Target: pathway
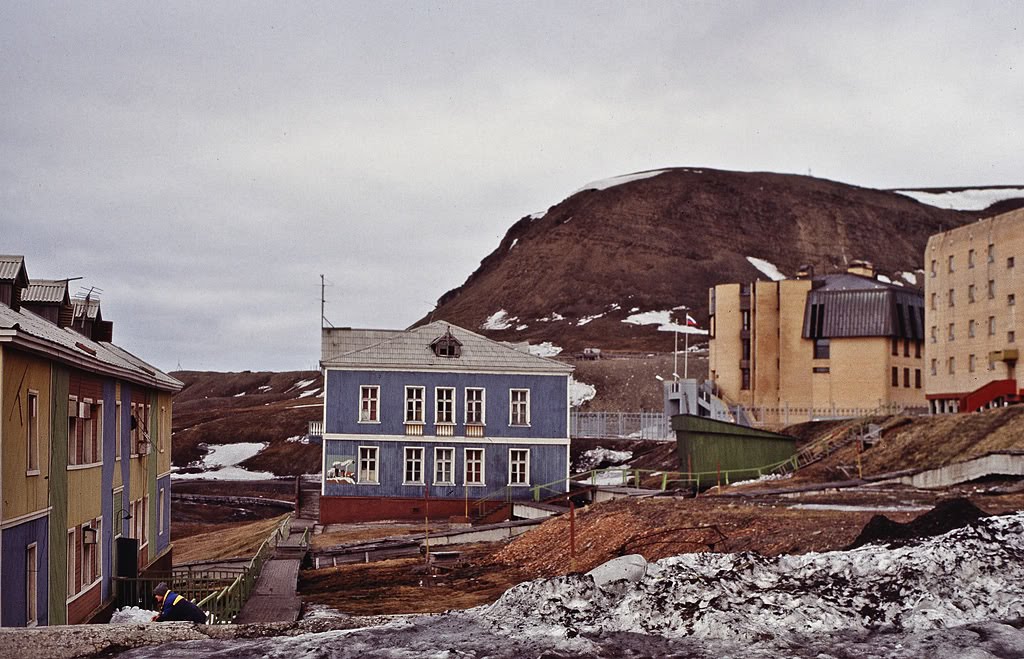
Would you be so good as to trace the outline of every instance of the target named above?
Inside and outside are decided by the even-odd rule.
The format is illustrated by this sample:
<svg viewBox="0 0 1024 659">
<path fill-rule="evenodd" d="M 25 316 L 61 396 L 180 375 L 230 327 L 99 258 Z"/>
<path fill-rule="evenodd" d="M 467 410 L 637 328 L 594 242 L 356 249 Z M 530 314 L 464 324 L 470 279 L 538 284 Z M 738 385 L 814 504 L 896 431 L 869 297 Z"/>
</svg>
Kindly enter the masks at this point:
<svg viewBox="0 0 1024 659">
<path fill-rule="evenodd" d="M 298 575 L 301 562 L 308 548 L 303 542 L 304 533 L 313 526 L 313 521 L 293 518 L 290 523 L 288 537 L 279 542 L 272 558 L 265 563 L 253 592 L 233 622 L 237 624 L 280 622 L 295 622 L 301 613 L 301 601 L 296 592 Z"/>
</svg>

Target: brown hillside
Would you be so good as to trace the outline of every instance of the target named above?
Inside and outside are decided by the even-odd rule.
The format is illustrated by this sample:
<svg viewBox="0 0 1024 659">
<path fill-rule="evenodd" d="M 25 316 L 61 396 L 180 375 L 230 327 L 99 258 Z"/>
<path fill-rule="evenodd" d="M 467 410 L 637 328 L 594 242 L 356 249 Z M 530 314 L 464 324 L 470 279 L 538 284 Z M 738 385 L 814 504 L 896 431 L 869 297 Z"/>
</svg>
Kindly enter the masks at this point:
<svg viewBox="0 0 1024 659">
<path fill-rule="evenodd" d="M 475 330 L 492 314 L 504 308 L 516 320 L 508 330 L 484 332 L 499 340 L 549 340 L 571 351 L 590 345 L 623 350 L 665 350 L 666 337 L 651 325 L 641 327 L 620 322 L 634 310 L 659 311 L 687 304 L 703 327 L 707 319 L 707 290 L 716 283 L 749 281 L 765 277 L 747 261 L 746 256 L 763 258 L 791 276 L 801 264 L 812 264 L 818 273 L 842 270 L 850 259 L 868 259 L 885 273 L 919 270 L 928 235 L 968 222 L 977 215 L 933 208 L 894 192 L 868 189 L 806 176 L 702 170 L 672 169 L 653 177 L 625 183 L 602 190 L 582 190 L 553 207 L 541 218 L 524 217 L 511 227 L 496 250 L 486 257 L 463 285 L 442 295 L 432 315 Z M 578 327 L 579 319 L 603 313 L 607 315 Z M 559 313 L 564 320 L 539 320 Z"/>
<path fill-rule="evenodd" d="M 267 442 L 271 445 L 258 455 L 242 464 L 246 469 L 271 471 L 279 475 L 293 475 L 319 471 L 319 446 L 284 441 L 305 434 L 310 421 L 322 419 L 322 399 L 315 396 L 322 388 L 322 375 L 316 371 L 224 373 L 181 371 L 172 374 L 186 385 L 174 399 L 172 461 L 177 466 L 184 466 L 203 457 L 202 444 L 228 444 L 240 442 Z"/>
</svg>

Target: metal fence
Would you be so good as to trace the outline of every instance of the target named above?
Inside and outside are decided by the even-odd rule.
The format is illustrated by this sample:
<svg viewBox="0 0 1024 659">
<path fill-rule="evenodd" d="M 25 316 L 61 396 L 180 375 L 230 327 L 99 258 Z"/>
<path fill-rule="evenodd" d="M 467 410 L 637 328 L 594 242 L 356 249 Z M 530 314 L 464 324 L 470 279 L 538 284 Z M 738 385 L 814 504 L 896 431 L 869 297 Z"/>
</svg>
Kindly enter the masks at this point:
<svg viewBox="0 0 1024 659">
<path fill-rule="evenodd" d="M 570 415 L 570 436 L 576 438 L 619 438 L 642 439 L 668 441 L 675 439 L 668 416 L 660 412 L 574 412 Z"/>
<path fill-rule="evenodd" d="M 752 406 L 748 407 L 734 406 L 730 415 L 714 415 L 716 420 L 735 422 L 756 427 L 767 426 L 784 426 L 811 421 L 836 420 L 877 416 L 906 415 L 910 416 L 925 415 L 929 412 L 927 406 L 907 406 L 893 403 L 874 407 L 815 407 L 783 405 L 774 407 L 770 406 Z"/>
</svg>

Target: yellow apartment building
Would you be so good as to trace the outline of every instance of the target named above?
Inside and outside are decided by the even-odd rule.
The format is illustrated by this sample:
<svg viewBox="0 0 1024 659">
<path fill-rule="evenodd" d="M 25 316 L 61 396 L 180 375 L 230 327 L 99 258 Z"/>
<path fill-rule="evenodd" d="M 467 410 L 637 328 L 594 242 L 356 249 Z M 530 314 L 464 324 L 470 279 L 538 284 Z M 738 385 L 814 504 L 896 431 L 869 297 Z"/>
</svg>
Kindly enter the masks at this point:
<svg viewBox="0 0 1024 659">
<path fill-rule="evenodd" d="M 1018 263 L 1016 257 L 1024 258 L 1024 209 L 1019 209 L 932 236 L 927 243 L 925 258 L 926 270 L 925 298 L 928 335 L 925 351 L 927 400 L 933 413 L 968 412 L 1019 401 L 1021 393 L 1020 377 L 1016 369 L 1018 354 L 1016 313 L 1018 300 L 1024 302 L 1024 262 Z"/>
<path fill-rule="evenodd" d="M 760 423 L 785 423 L 814 418 L 858 416 L 876 411 L 925 406 L 923 375 L 924 312 L 922 291 L 878 280 L 870 263 L 856 261 L 847 273 L 812 276 L 806 272 L 791 280 L 721 284 L 709 290 L 710 325 L 709 358 L 710 377 L 720 397 L 730 406 L 740 405 Z"/>
</svg>

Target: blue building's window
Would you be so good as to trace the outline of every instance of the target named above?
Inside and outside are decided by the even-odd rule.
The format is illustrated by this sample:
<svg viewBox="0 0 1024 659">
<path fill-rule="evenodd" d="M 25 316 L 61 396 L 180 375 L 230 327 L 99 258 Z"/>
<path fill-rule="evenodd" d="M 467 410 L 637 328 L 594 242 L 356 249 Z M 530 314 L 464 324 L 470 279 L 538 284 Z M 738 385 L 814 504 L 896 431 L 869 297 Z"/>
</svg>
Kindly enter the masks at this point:
<svg viewBox="0 0 1024 659">
<path fill-rule="evenodd" d="M 424 449 L 421 447 L 406 447 L 404 450 L 404 484 L 421 485 L 424 483 L 423 476 L 423 467 Z"/>
<path fill-rule="evenodd" d="M 434 450 L 434 485 L 455 485 L 454 477 L 455 449 L 451 447 L 436 447 Z"/>
<path fill-rule="evenodd" d="M 455 404 L 455 389 L 448 387 L 438 387 L 435 392 L 436 398 L 435 419 L 435 423 L 452 424 L 455 422 L 454 410 Z"/>
<path fill-rule="evenodd" d="M 378 461 L 379 451 L 378 447 L 359 447 L 359 461 L 358 482 L 375 484 L 379 483 L 378 470 Z"/>
<path fill-rule="evenodd" d="M 509 424 L 512 426 L 528 426 L 530 423 L 530 389 L 510 389 L 510 417 Z"/>
<path fill-rule="evenodd" d="M 529 471 L 530 453 L 529 449 L 509 449 L 509 476 L 508 485 L 518 486 L 529 485 Z"/>
<path fill-rule="evenodd" d="M 464 483 L 468 486 L 483 486 L 485 483 L 484 464 L 484 449 L 480 448 L 471 449 L 467 448 L 464 453 Z"/>
<path fill-rule="evenodd" d="M 405 392 L 406 402 L 405 423 L 424 423 L 424 387 L 412 386 L 405 386 Z"/>
<path fill-rule="evenodd" d="M 364 385 L 360 387 L 360 402 L 359 423 L 380 423 L 379 410 L 380 387 L 376 385 Z"/>
<path fill-rule="evenodd" d="M 485 425 L 485 391 L 481 388 L 466 388 L 465 417 L 465 423 L 470 424 Z"/>
</svg>

